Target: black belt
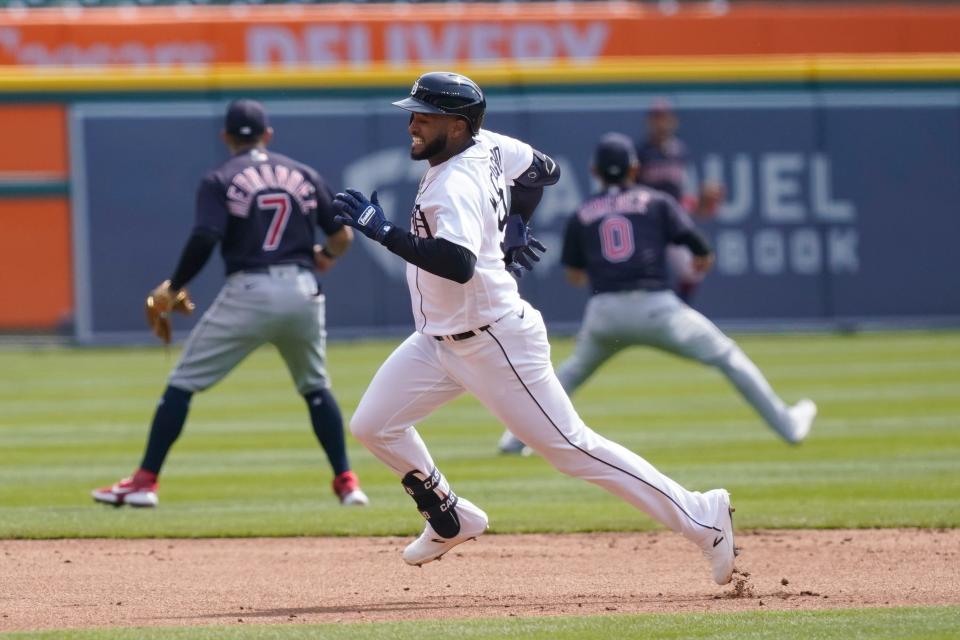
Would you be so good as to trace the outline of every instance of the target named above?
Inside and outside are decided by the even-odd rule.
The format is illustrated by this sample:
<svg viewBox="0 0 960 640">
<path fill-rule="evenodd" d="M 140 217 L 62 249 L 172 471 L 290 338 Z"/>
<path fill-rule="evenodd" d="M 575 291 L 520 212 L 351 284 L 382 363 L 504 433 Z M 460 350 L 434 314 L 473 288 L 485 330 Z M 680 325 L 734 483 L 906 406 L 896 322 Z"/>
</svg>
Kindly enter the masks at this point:
<svg viewBox="0 0 960 640">
<path fill-rule="evenodd" d="M 443 336 L 433 336 L 436 341 L 462 341 L 479 335 L 483 332 L 489 329 L 491 325 L 487 324 L 477 329 L 455 334 Z"/>
</svg>

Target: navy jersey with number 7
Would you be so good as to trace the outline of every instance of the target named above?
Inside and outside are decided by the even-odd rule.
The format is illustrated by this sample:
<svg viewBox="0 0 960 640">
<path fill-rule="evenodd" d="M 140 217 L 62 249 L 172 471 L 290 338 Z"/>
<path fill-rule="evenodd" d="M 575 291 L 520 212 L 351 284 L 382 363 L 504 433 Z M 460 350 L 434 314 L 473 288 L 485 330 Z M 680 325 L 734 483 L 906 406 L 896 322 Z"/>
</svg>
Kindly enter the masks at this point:
<svg viewBox="0 0 960 640">
<path fill-rule="evenodd" d="M 284 264 L 297 264 L 313 270 L 313 248 L 315 241 L 315 228 L 318 224 L 328 236 L 343 228 L 334 218 L 335 212 L 332 206 L 332 194 L 323 180 L 315 170 L 284 155 L 260 148 L 254 148 L 238 154 L 204 177 L 197 192 L 196 227 L 221 237 L 221 250 L 227 273 Z"/>
</svg>

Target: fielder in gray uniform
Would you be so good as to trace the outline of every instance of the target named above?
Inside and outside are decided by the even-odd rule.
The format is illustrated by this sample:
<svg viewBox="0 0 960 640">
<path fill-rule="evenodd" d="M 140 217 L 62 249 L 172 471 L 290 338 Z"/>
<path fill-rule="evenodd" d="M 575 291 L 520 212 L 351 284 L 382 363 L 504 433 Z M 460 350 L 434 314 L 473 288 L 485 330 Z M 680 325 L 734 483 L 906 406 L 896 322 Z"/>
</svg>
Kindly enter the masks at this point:
<svg viewBox="0 0 960 640">
<path fill-rule="evenodd" d="M 590 285 L 592 292 L 572 356 L 559 366 L 557 377 L 570 395 L 608 359 L 630 345 L 647 345 L 718 368 L 779 436 L 794 445 L 808 436 L 818 408 L 812 401 L 804 398 L 790 408 L 778 397 L 755 364 L 707 318 L 681 301 L 668 287 L 666 252 L 668 245 L 684 245 L 692 252 L 695 268 L 705 273 L 714 261 L 709 244 L 674 198 L 663 192 L 634 184 L 639 165 L 633 142 L 623 134 L 613 133 L 603 136 L 594 154 L 593 171 L 603 184 L 603 191 L 587 200 L 567 223 L 561 260 L 568 281 L 575 286 Z M 503 453 L 527 453 L 524 443 L 507 430 L 499 443 Z"/>
<path fill-rule="evenodd" d="M 95 501 L 120 506 L 152 507 L 157 505 L 158 475 L 168 453 L 185 423 L 192 394 L 211 388 L 260 345 L 275 344 L 307 406 L 316 437 L 324 449 L 334 472 L 333 491 L 344 505 L 365 505 L 369 502 L 347 460 L 341 412 L 331 391 L 325 365 L 325 299 L 315 272 L 326 272 L 352 242 L 352 230 L 335 221 L 330 190 L 315 170 L 291 158 L 266 150 L 273 133 L 261 103 L 243 99 L 232 102 L 227 111 L 222 138 L 232 157 L 203 178 L 197 192 L 195 226 L 172 277 L 153 290 L 147 300 L 147 316 L 155 333 L 167 343 L 170 338 L 169 311 L 189 312 L 193 308 L 184 286 L 198 274 L 219 242 L 228 278 L 220 293 L 190 335 L 156 411 L 141 466 L 131 477 L 92 492 Z M 317 225 L 326 233 L 326 247 L 314 244 Z"/>
</svg>

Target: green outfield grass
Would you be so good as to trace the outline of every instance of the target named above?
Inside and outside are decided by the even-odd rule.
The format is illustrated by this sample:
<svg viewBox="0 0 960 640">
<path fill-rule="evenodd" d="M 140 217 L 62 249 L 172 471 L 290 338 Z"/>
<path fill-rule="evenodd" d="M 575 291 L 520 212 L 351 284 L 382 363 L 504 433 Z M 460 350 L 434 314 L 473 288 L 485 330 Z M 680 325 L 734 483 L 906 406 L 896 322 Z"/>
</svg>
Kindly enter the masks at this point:
<svg viewBox="0 0 960 640">
<path fill-rule="evenodd" d="M 657 639 L 662 640 L 783 640 L 788 637 L 809 640 L 895 640 L 954 640 L 957 636 L 960 607 L 939 607 L 935 608 L 855 609 L 809 612 L 780 612 L 713 614 L 632 615 L 443 621 L 415 621 L 394 623 L 329 625 L 255 625 L 237 624 L 227 627 L 148 628 L 16 633 L 8 637 L 26 640 L 132 640 L 175 639 L 208 640 L 279 640 L 375 638 L 379 640 L 416 640 L 451 637 L 460 640 L 500 640 L 506 638 L 561 640 Z"/>
<path fill-rule="evenodd" d="M 340 509 L 329 490 L 330 471 L 309 429 L 306 410 L 277 355 L 270 348 L 259 351 L 217 388 L 195 397 L 189 421 L 166 466 L 159 510 L 114 509 L 93 504 L 89 491 L 129 473 L 139 461 L 152 412 L 177 353 L 160 349 L 0 349 L 0 538 L 406 534 L 417 533 L 423 524 L 395 477 L 351 439 L 351 457 L 374 504 L 367 510 Z M 738 527 L 956 527 L 960 522 L 960 332 L 742 337 L 739 341 L 787 400 L 812 396 L 822 409 L 811 439 L 798 448 L 785 445 L 767 429 L 716 371 L 642 348 L 616 357 L 574 397 L 581 414 L 593 428 L 633 449 L 690 489 L 729 488 L 737 505 Z M 501 427 L 475 400 L 461 398 L 420 426 L 436 460 L 459 492 L 488 510 L 493 532 L 625 530 L 654 529 L 653 521 L 591 485 L 559 475 L 540 458 L 509 458 L 495 455 Z M 336 392 L 348 417 L 373 373 L 397 341 L 332 344 L 329 356 Z M 554 360 L 559 363 L 572 347 L 570 340 L 555 340 Z"/>
</svg>

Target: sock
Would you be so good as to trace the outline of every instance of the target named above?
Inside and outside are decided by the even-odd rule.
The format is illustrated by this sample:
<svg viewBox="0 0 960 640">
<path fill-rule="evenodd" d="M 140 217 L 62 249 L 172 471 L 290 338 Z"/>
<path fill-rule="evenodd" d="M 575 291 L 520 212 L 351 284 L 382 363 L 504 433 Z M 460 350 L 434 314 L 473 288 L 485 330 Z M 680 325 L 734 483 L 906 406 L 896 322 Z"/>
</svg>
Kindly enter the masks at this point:
<svg viewBox="0 0 960 640">
<path fill-rule="evenodd" d="M 149 436 L 146 450 L 141 465 L 141 469 L 158 475 L 170 449 L 180 434 L 188 413 L 192 393 L 172 386 L 168 386 L 155 412 Z"/>
<path fill-rule="evenodd" d="M 335 399 L 328 389 L 322 389 L 304 395 L 309 411 L 312 424 L 316 437 L 326 454 L 335 476 L 339 475 L 350 469 L 346 449 L 342 415 Z"/>
</svg>

